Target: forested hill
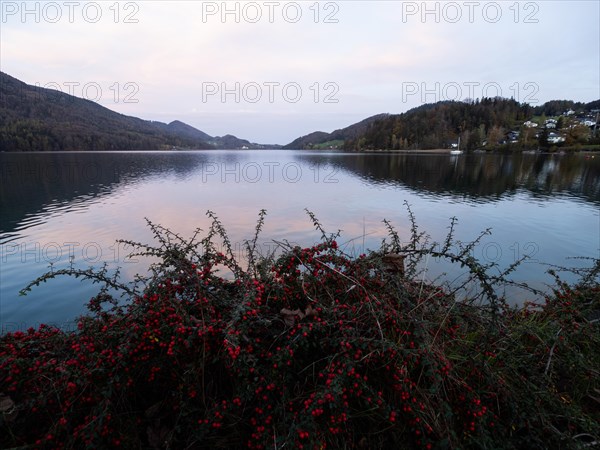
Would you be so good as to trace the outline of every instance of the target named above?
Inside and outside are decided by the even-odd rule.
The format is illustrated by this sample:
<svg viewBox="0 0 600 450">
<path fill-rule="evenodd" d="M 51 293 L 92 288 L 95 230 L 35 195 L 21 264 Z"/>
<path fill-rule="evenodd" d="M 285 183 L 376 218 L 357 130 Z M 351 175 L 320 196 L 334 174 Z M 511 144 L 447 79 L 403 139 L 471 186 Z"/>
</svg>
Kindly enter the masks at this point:
<svg viewBox="0 0 600 450">
<path fill-rule="evenodd" d="M 593 134 L 596 114 L 600 107 L 600 100 L 589 103 L 580 103 L 568 100 L 556 100 L 534 107 L 511 99 L 497 98 L 485 98 L 470 102 L 448 101 L 422 105 L 401 114 L 382 114 L 368 118 L 358 123 L 331 133 L 317 132 L 296 139 L 284 148 L 342 148 L 348 150 L 391 150 L 446 149 L 456 147 L 460 135 L 460 148 L 468 150 L 506 146 L 513 148 L 535 148 L 553 145 L 599 144 Z"/>
<path fill-rule="evenodd" d="M 536 107 L 520 103 L 512 99 L 496 98 L 486 98 L 471 102 L 441 102 L 423 105 L 398 115 L 389 115 L 374 121 L 360 136 L 344 141 L 344 148 L 348 150 L 379 149 L 389 150 L 408 149 L 438 149 L 450 148 L 457 143 L 460 135 L 462 149 L 471 150 L 483 147 L 494 148 L 502 145 L 515 144 L 521 148 L 545 147 L 553 139 L 567 145 L 593 143 L 599 139 L 592 137 L 593 126 L 589 124 L 596 121 L 596 113 L 600 105 L 600 101 L 595 101 L 587 104 L 564 100 L 548 102 Z M 557 116 L 557 120 L 549 119 Z"/>
<path fill-rule="evenodd" d="M 363 120 L 357 123 L 344 128 L 336 130 L 330 133 L 318 131 L 298 138 L 282 148 L 290 149 L 328 148 L 330 143 L 332 147 L 343 143 L 343 141 L 360 137 L 368 128 L 371 123 L 386 118 L 389 114 L 379 114 Z"/>
<path fill-rule="evenodd" d="M 79 150 L 155 150 L 179 148 L 200 149 L 229 148 L 263 148 L 264 146 L 239 139 L 234 136 L 213 137 L 191 126 L 179 121 L 174 121 L 168 124 L 160 122 L 144 120 L 115 112 L 94 102 L 54 90 L 26 84 L 0 71 L 0 151 L 44 151 Z"/>
<path fill-rule="evenodd" d="M 399 115 L 391 115 L 372 124 L 364 134 L 357 139 L 345 141 L 346 149 L 368 148 L 383 149 L 423 149 L 448 148 L 457 141 L 459 132 L 463 134 L 462 141 L 465 148 L 480 145 L 488 137 L 495 135 L 491 140 L 500 140 L 504 130 L 509 129 L 517 122 L 524 122 L 533 115 L 533 109 L 528 105 L 523 105 L 513 100 L 499 99 L 485 99 L 477 103 L 454 102 L 443 102 L 423 105 Z"/>
</svg>

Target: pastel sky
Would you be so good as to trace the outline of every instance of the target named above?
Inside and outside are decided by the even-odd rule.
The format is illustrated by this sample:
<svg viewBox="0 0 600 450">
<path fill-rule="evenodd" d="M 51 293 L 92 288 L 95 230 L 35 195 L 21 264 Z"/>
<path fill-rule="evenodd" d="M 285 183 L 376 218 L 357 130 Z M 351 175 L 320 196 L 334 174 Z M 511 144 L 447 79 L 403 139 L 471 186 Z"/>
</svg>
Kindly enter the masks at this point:
<svg viewBox="0 0 600 450">
<path fill-rule="evenodd" d="M 501 95 L 536 105 L 555 98 L 589 102 L 600 98 L 600 1 L 481 1 L 437 2 L 376 1 L 267 1 L 263 2 L 145 1 L 57 1 L 29 2 L 1 0 L 0 70 L 25 82 L 55 88 L 93 100 L 113 110 L 146 119 L 164 121 L 181 120 L 213 136 L 232 134 L 254 142 L 284 144 L 313 131 L 332 131 L 379 113 L 400 113 L 418 105 L 442 100 Z"/>
</svg>

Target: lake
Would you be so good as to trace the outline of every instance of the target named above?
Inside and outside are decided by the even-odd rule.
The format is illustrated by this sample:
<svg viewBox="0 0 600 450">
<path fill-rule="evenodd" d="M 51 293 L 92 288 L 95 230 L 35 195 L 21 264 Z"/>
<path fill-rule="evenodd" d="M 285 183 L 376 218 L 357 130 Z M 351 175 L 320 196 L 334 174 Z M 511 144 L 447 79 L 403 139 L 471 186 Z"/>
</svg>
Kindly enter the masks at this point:
<svg viewBox="0 0 600 450">
<path fill-rule="evenodd" d="M 1 179 L 0 184 L 0 321 L 2 332 L 21 330 L 44 322 L 70 329 L 74 319 L 85 311 L 84 305 L 98 290 L 98 285 L 62 277 L 37 287 L 25 297 L 18 297 L 18 290 L 50 268 L 101 266 L 105 262 L 113 269 L 120 267 L 125 280 L 145 270 L 145 262 L 128 260 L 130 249 L 114 241 L 124 239 L 152 243 L 152 235 L 144 218 L 189 237 L 198 226 L 206 231 L 211 222 L 205 213 L 210 209 L 221 219 L 241 259 L 244 239 L 251 239 L 260 209 L 267 209 L 266 225 L 259 241 L 263 254 L 275 248 L 274 240 L 310 245 L 320 240 L 304 208 L 313 212 L 328 232 L 342 231 L 339 242 L 347 253 L 358 255 L 368 249 L 377 249 L 387 234 L 382 219 L 391 220 L 405 243 L 411 233 L 405 201 L 410 205 L 420 228 L 439 242 L 446 236 L 451 217 L 457 217 L 456 238 L 465 242 L 475 239 L 485 228 L 493 229 L 474 249 L 474 255 L 485 262 L 497 262 L 502 269 L 524 255 L 531 258 L 520 266 L 514 278 L 542 289 L 553 281 L 546 273 L 549 264 L 572 267 L 590 263 L 569 257 L 600 257 L 600 156 L 540 154 L 475 154 L 471 155 L 325 152 L 318 151 L 242 150 L 232 151 L 101 152 L 0 154 Z M 439 261 L 428 261 L 422 276 L 429 281 L 440 277 L 450 285 L 460 283 L 462 271 Z M 525 292 L 510 293 L 515 302 L 531 297 Z"/>
</svg>

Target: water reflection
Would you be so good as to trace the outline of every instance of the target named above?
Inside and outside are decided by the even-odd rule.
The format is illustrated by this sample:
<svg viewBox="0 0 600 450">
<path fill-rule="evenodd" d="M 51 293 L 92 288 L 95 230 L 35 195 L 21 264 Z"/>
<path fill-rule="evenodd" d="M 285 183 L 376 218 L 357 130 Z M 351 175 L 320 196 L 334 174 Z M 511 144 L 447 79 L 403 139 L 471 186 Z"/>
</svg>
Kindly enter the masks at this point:
<svg viewBox="0 0 600 450">
<path fill-rule="evenodd" d="M 7 233 L 28 226 L 27 218 L 33 216 L 40 220 L 40 213 L 58 212 L 63 208 L 75 208 L 88 205 L 94 199 L 99 199 L 111 194 L 116 190 L 153 176 L 163 176 L 172 172 L 182 178 L 194 172 L 197 166 L 211 157 L 207 154 L 160 152 L 153 153 L 99 152 L 48 153 L 0 154 L 1 185 L 0 196 L 0 230 Z"/>
<path fill-rule="evenodd" d="M 390 219 L 404 240 L 411 234 L 403 201 L 411 203 L 420 227 L 440 242 L 446 235 L 450 216 L 460 218 L 456 238 L 468 243 L 487 227 L 494 227 L 493 235 L 475 249 L 475 257 L 506 267 L 533 247 L 538 261 L 565 265 L 565 256 L 599 256 L 600 157 L 586 159 L 584 155 L 444 155 L 323 153 L 302 151 L 203 151 L 183 152 L 0 154 L 1 181 L 0 186 L 0 307 L 2 328 L 45 321 L 66 321 L 83 312 L 83 304 L 99 287 L 63 278 L 36 289 L 25 299 L 17 297 L 18 290 L 47 270 L 50 262 L 65 268 L 74 252 L 74 262 L 82 268 L 107 262 L 112 267 L 121 266 L 124 280 L 145 269 L 147 264 L 136 264 L 125 257 L 130 250 L 114 244 L 117 238 L 153 243 L 153 235 L 144 223 L 145 216 L 187 238 L 197 227 L 207 229 L 211 220 L 205 214 L 208 209 L 215 211 L 228 231 L 236 253 L 243 254 L 243 241 L 251 238 L 259 209 L 269 211 L 259 245 L 267 252 L 274 247 L 271 239 L 285 239 L 309 246 L 320 239 L 303 209 L 307 208 L 314 212 L 328 231 L 344 230 L 340 242 L 348 253 L 355 255 L 378 247 L 387 232 L 381 219 Z M 546 267 L 535 261 L 521 267 L 522 281 L 541 283 Z M 446 272 L 449 279 L 460 280 L 458 271 L 429 261 L 428 280 Z"/>
<path fill-rule="evenodd" d="M 46 215 L 80 207 L 86 207 L 92 202 L 145 179 L 155 177 L 163 179 L 170 176 L 183 180 L 198 172 L 237 166 L 248 169 L 241 176 L 256 177 L 256 167 L 248 167 L 266 158 L 275 162 L 282 156 L 282 152 L 208 152 L 94 153 L 51 153 L 1 154 L 0 227 L 6 240 L 13 232 L 36 224 Z M 464 198 L 472 201 L 487 202 L 513 195 L 520 189 L 525 189 L 538 199 L 561 194 L 572 196 L 600 205 L 600 159 L 582 155 L 499 155 L 468 155 L 454 156 L 434 154 L 362 154 L 292 152 L 293 157 L 316 177 L 315 168 L 329 165 L 359 177 L 371 185 L 402 186 L 424 194 Z M 322 171 L 320 176 L 334 178 L 334 172 L 327 173 Z M 202 181 L 210 181 L 205 176 Z"/>
<path fill-rule="evenodd" d="M 453 155 L 437 154 L 382 154 L 298 153 L 295 158 L 308 164 L 317 165 L 326 162 L 357 175 L 370 183 L 386 185 L 400 185 L 418 191 L 436 196 L 461 196 L 477 202 L 493 201 L 508 195 L 513 195 L 521 188 L 528 190 L 535 196 L 542 197 L 563 194 L 577 197 L 600 205 L 600 158 L 587 155 L 517 154 L 512 155 L 494 154 Z"/>
</svg>

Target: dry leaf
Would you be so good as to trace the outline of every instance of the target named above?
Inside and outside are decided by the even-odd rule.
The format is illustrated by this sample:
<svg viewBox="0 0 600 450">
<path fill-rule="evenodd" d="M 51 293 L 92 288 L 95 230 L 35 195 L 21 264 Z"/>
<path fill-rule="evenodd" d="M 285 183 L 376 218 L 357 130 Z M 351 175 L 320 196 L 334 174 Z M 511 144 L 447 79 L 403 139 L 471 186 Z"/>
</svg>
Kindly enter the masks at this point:
<svg viewBox="0 0 600 450">
<path fill-rule="evenodd" d="M 5 420 L 9 422 L 15 419 L 17 415 L 17 410 L 16 410 L 14 401 L 9 397 L 2 393 L 0 393 L 0 412 L 4 417 Z"/>
<path fill-rule="evenodd" d="M 406 257 L 405 255 L 395 254 L 396 253 L 391 253 L 383 256 L 382 260 L 388 267 L 388 272 L 393 272 L 397 273 L 401 276 L 404 276 L 405 270 L 404 265 L 404 261 Z"/>
</svg>

